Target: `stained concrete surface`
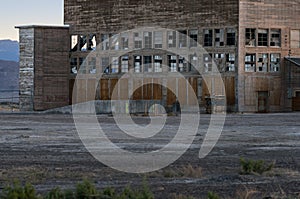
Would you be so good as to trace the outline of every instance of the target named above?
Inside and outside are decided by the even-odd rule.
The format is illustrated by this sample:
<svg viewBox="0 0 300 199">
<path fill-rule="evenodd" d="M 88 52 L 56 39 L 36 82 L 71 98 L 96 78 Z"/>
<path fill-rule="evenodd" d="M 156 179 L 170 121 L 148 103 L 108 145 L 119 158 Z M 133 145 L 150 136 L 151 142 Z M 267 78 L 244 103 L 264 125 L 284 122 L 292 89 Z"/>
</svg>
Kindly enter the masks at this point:
<svg viewBox="0 0 300 199">
<path fill-rule="evenodd" d="M 67 189 L 72 189 L 79 182 L 86 178 L 95 182 L 97 187 L 102 188 L 109 186 L 121 189 L 128 185 L 135 187 L 141 186 L 145 177 L 156 198 L 172 198 L 172 194 L 181 194 L 198 198 L 204 198 L 210 190 L 226 198 L 235 198 L 242 193 L 249 191 L 256 191 L 252 198 L 261 198 L 268 197 L 277 198 L 300 198 L 300 113 L 279 113 L 277 114 L 237 114 L 227 115 L 223 132 L 217 144 L 211 153 L 204 159 L 198 159 L 200 147 L 210 120 L 210 115 L 201 115 L 200 128 L 193 145 L 181 158 L 165 169 L 148 174 L 129 174 L 113 170 L 99 162 L 88 153 L 80 140 L 75 127 L 72 115 L 54 114 L 0 114 L 0 189 L 15 179 L 32 183 L 41 194 L 57 186 Z M 138 140 L 130 139 L 121 133 L 113 118 L 108 116 L 98 116 L 99 123 L 111 140 L 119 146 L 127 150 L 137 152 L 146 152 L 159 149 L 170 141 L 177 131 L 180 117 L 169 117 L 162 133 L 148 140 Z M 275 167 L 270 173 L 263 175 L 240 175 L 240 157 L 248 159 L 260 159 L 269 162 L 275 162 Z M 177 171 L 191 164 L 194 168 L 202 167 L 202 177 L 191 177 L 169 176 L 168 173 Z M 147 125 L 150 120 L 146 117 L 134 117 L 134 121 L 140 125 Z"/>
</svg>

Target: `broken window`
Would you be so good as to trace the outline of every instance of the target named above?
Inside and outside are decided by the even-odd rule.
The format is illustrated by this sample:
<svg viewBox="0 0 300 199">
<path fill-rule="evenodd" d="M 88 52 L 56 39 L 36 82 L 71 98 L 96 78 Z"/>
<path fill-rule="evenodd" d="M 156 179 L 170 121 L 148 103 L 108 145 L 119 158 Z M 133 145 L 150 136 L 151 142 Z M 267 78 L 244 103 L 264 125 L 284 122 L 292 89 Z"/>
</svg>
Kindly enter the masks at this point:
<svg viewBox="0 0 300 199">
<path fill-rule="evenodd" d="M 269 61 L 268 56 L 268 54 L 260 54 L 259 52 L 258 57 L 258 63 L 257 70 L 255 71 L 260 72 L 267 72 L 268 68 Z"/>
<path fill-rule="evenodd" d="M 271 31 L 270 46 L 280 47 L 281 45 L 281 30 L 279 29 L 272 29 Z"/>
<path fill-rule="evenodd" d="M 258 46 L 268 46 L 268 30 L 266 29 L 258 29 Z"/>
<path fill-rule="evenodd" d="M 214 54 L 214 59 L 215 63 L 217 66 L 220 72 L 224 72 L 225 70 L 225 54 L 221 53 L 218 53 Z"/>
<path fill-rule="evenodd" d="M 79 47 L 80 51 L 87 51 L 88 47 L 87 46 L 87 37 L 84 35 L 82 35 L 78 38 L 80 39 L 79 42 L 80 46 Z"/>
<path fill-rule="evenodd" d="M 191 30 L 189 31 L 190 43 L 190 47 L 197 47 L 198 41 L 198 30 Z"/>
<path fill-rule="evenodd" d="M 210 54 L 204 54 L 203 57 L 204 68 L 204 72 L 212 72 L 212 55 Z"/>
<path fill-rule="evenodd" d="M 121 59 L 122 60 L 121 63 L 121 72 L 123 73 L 127 73 L 129 70 L 129 57 L 127 56 L 122 56 Z"/>
<path fill-rule="evenodd" d="M 142 47 L 142 34 L 138 32 L 135 32 L 134 35 L 134 48 L 137 49 L 141 49 Z"/>
<path fill-rule="evenodd" d="M 227 45 L 230 46 L 235 46 L 236 44 L 236 34 L 235 29 L 231 28 L 230 28 L 228 29 L 227 30 Z"/>
<path fill-rule="evenodd" d="M 226 55 L 226 72 L 234 72 L 235 70 L 235 55 L 234 53 L 230 53 Z"/>
<path fill-rule="evenodd" d="M 197 71 L 198 65 L 199 67 L 198 58 L 196 54 L 192 54 L 194 55 L 190 55 L 189 58 L 189 64 L 190 62 L 189 67 L 189 71 Z"/>
<path fill-rule="evenodd" d="M 96 50 L 97 44 L 96 39 L 96 35 L 94 34 L 92 34 L 88 36 L 88 50 L 92 51 Z"/>
<path fill-rule="evenodd" d="M 209 47 L 213 45 L 213 31 L 208 29 L 205 29 L 204 32 L 204 46 Z"/>
<path fill-rule="evenodd" d="M 140 56 L 134 56 L 134 69 L 135 73 L 141 73 L 142 71 L 142 57 Z"/>
<path fill-rule="evenodd" d="M 71 68 L 70 73 L 73 74 L 77 74 L 78 72 L 78 59 L 76 58 L 71 58 L 70 63 L 70 70 Z"/>
<path fill-rule="evenodd" d="M 121 49 L 124 50 L 128 50 L 129 48 L 129 33 L 122 33 L 121 36 Z"/>
<path fill-rule="evenodd" d="M 96 74 L 96 57 L 91 57 L 89 60 L 88 64 L 89 68 L 89 73 L 92 74 Z"/>
<path fill-rule="evenodd" d="M 111 50 L 119 50 L 119 34 L 113 34 L 110 39 L 111 39 Z"/>
<path fill-rule="evenodd" d="M 158 55 L 155 55 L 154 58 L 154 72 L 162 72 L 162 63 L 163 59 L 162 56 Z"/>
<path fill-rule="evenodd" d="M 119 73 L 119 57 L 112 57 L 111 72 L 112 73 Z"/>
<path fill-rule="evenodd" d="M 291 30 L 291 48 L 300 48 L 300 30 Z"/>
<path fill-rule="evenodd" d="M 73 52 L 78 51 L 78 35 L 72 35 L 71 38 L 71 51 Z"/>
<path fill-rule="evenodd" d="M 152 60 L 152 56 L 144 56 L 144 71 L 147 72 L 153 72 Z"/>
<path fill-rule="evenodd" d="M 109 50 L 109 45 L 110 47 L 109 42 L 109 34 L 102 34 L 101 36 L 102 50 Z"/>
<path fill-rule="evenodd" d="M 280 70 L 280 63 L 281 55 L 276 53 L 277 54 L 270 54 L 270 72 L 279 72 Z"/>
<path fill-rule="evenodd" d="M 79 60 L 79 70 L 80 74 L 86 74 L 86 67 L 85 58 L 80 57 Z"/>
<path fill-rule="evenodd" d="M 181 31 L 179 31 L 179 48 L 183 48 L 187 47 L 187 31 L 185 30 Z"/>
<path fill-rule="evenodd" d="M 168 63 L 170 70 L 170 72 L 177 72 L 177 56 L 175 55 L 168 55 Z"/>
<path fill-rule="evenodd" d="M 162 48 L 163 46 L 163 32 L 154 32 L 154 47 L 157 48 Z"/>
<path fill-rule="evenodd" d="M 110 66 L 109 61 L 109 57 L 102 57 L 101 60 L 101 62 L 103 73 L 108 74 L 110 73 L 110 69 L 109 64 Z"/>
<path fill-rule="evenodd" d="M 144 45 L 146 46 L 143 46 L 147 49 L 153 48 L 152 47 L 152 32 L 144 32 Z"/>
<path fill-rule="evenodd" d="M 168 48 L 176 48 L 176 31 L 169 31 L 167 32 L 168 38 Z"/>
<path fill-rule="evenodd" d="M 246 36 L 245 34 L 246 40 L 246 46 L 256 46 L 256 29 L 248 28 L 246 28 L 246 34 L 245 32 Z"/>
<path fill-rule="evenodd" d="M 225 35 L 224 29 L 215 29 L 215 45 L 216 47 L 220 47 L 224 46 L 224 40 L 225 42 L 224 37 L 224 33 Z"/>
<path fill-rule="evenodd" d="M 254 54 L 246 54 L 245 59 L 245 71 L 248 72 L 255 72 L 256 66 L 256 55 Z"/>
<path fill-rule="evenodd" d="M 179 56 L 179 61 L 178 59 L 179 65 L 179 72 L 187 72 L 187 62 L 185 58 L 186 57 Z"/>
</svg>

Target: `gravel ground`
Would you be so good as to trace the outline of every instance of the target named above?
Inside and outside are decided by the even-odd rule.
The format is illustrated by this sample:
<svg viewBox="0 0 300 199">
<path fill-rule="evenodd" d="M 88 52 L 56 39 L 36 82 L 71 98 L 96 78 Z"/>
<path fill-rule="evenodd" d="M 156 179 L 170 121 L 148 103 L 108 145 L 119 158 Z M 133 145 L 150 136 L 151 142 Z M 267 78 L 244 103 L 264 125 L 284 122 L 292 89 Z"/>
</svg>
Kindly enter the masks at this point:
<svg viewBox="0 0 300 199">
<path fill-rule="evenodd" d="M 237 114 L 227 115 L 225 125 L 221 137 L 212 152 L 205 158 L 199 159 L 199 150 L 209 123 L 210 115 L 201 115 L 200 128 L 193 144 L 187 152 L 179 159 L 168 167 L 158 171 L 146 174 L 129 174 L 111 169 L 98 161 L 85 149 L 77 133 L 72 115 L 46 114 L 0 114 L 0 189 L 15 179 L 33 184 L 39 192 L 43 193 L 55 187 L 59 186 L 65 189 L 72 189 L 76 184 L 84 179 L 89 179 L 94 182 L 98 188 L 111 187 L 122 189 L 128 185 L 135 188 L 141 187 L 145 178 L 156 198 L 174 198 L 180 194 L 197 198 L 205 198 L 210 190 L 223 198 L 246 198 L 247 193 L 252 198 L 300 198 L 300 113 L 256 114 Z M 119 146 L 133 152 L 149 152 L 160 148 L 168 143 L 174 137 L 180 122 L 180 117 L 169 117 L 162 133 L 150 139 L 138 140 L 131 139 L 121 134 L 113 118 L 108 116 L 98 116 L 99 123 L 111 140 Z M 248 159 L 264 160 L 268 163 L 276 162 L 273 170 L 262 175 L 240 175 L 241 168 L 240 163 L 240 157 Z M 134 117 L 134 121 L 140 125 L 147 125 L 150 119 L 146 117 Z"/>
</svg>

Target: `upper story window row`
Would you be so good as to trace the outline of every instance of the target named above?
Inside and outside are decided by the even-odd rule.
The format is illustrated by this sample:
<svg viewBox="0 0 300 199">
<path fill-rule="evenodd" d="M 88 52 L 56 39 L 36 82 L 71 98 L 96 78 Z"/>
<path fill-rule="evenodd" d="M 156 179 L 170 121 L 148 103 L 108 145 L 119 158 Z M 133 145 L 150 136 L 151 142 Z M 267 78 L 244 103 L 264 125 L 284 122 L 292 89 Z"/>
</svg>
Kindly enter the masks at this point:
<svg viewBox="0 0 300 199">
<path fill-rule="evenodd" d="M 246 28 L 245 33 L 245 45 L 249 47 L 257 47 L 255 46 L 262 47 L 281 47 L 281 30 L 279 29 L 260 29 L 250 28 Z"/>
<path fill-rule="evenodd" d="M 236 29 L 232 28 L 222 29 L 204 29 L 201 31 L 197 29 L 175 31 L 144 31 L 128 32 L 124 32 L 120 34 L 104 34 L 98 35 L 94 34 L 84 35 L 71 35 L 71 52 L 83 51 L 83 52 L 96 50 L 96 48 L 100 48 L 99 50 L 105 51 L 114 50 L 152 49 L 153 48 L 157 49 L 168 48 L 193 48 L 199 45 L 206 47 L 215 47 L 236 46 Z"/>
</svg>

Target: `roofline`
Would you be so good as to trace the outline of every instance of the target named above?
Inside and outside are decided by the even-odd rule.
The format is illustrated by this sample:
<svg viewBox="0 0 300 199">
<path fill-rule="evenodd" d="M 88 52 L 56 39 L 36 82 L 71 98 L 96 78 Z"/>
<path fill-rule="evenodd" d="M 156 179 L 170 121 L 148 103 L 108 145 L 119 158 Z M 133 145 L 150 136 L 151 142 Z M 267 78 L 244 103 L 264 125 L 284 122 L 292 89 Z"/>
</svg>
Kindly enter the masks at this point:
<svg viewBox="0 0 300 199">
<path fill-rule="evenodd" d="M 14 27 L 18 29 L 22 29 L 37 28 L 47 29 L 56 28 L 56 29 L 59 28 L 66 29 L 70 27 L 69 25 L 18 25 Z"/>
<path fill-rule="evenodd" d="M 300 57 L 285 57 L 285 59 L 299 67 L 300 67 L 300 63 L 298 63 L 291 59 L 294 58 L 299 58 L 300 60 Z"/>
</svg>

